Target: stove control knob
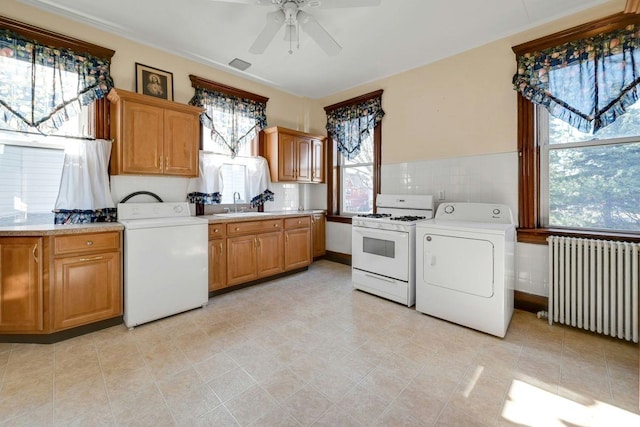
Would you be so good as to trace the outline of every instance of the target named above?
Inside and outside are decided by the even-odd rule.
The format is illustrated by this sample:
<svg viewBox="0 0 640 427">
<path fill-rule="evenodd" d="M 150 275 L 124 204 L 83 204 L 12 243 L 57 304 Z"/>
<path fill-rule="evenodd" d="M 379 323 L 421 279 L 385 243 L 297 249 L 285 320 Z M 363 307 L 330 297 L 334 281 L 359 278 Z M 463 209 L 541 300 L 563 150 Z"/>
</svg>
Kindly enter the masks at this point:
<svg viewBox="0 0 640 427">
<path fill-rule="evenodd" d="M 448 214 L 452 214 L 454 211 L 454 206 L 452 205 L 448 205 L 444 207 L 444 212 Z"/>
<path fill-rule="evenodd" d="M 496 208 L 494 209 L 493 210 L 493 214 L 496 215 L 500 215 L 501 211 L 500 209 Z"/>
</svg>

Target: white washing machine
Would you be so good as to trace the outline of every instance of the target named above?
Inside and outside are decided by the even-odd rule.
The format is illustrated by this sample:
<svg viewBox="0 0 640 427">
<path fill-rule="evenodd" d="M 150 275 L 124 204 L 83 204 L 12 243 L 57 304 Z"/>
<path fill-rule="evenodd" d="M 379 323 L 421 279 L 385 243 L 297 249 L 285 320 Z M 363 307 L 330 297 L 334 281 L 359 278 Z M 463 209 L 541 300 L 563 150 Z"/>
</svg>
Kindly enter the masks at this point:
<svg viewBox="0 0 640 427">
<path fill-rule="evenodd" d="M 434 218 L 416 223 L 416 310 L 420 312 L 504 338 L 513 313 L 513 297 L 515 274 L 515 226 L 511 210 L 506 205 L 477 203 L 444 203 L 439 206 Z"/>
</svg>

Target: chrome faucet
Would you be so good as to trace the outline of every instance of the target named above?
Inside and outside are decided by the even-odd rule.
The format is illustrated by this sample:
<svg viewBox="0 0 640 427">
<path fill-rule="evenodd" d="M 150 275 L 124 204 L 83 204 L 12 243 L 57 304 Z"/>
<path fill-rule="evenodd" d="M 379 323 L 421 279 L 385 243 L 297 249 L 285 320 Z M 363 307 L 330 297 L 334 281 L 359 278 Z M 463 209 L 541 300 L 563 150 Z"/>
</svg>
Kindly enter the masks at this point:
<svg viewBox="0 0 640 427">
<path fill-rule="evenodd" d="M 240 196 L 239 192 L 234 192 L 233 197 L 234 206 L 234 210 L 237 214 L 238 211 L 236 203 L 240 201 Z"/>
</svg>

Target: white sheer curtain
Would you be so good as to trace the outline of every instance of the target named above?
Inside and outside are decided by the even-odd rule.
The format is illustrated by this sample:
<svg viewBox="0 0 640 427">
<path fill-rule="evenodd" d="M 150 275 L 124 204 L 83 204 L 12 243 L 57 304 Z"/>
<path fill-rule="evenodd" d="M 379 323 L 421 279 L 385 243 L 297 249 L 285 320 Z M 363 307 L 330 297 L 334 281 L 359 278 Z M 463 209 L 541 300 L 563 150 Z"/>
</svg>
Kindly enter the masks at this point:
<svg viewBox="0 0 640 427">
<path fill-rule="evenodd" d="M 218 154 L 201 151 L 199 153 L 199 177 L 190 179 L 188 189 L 187 201 L 191 203 L 212 204 L 219 204 L 221 201 L 222 185 L 222 176 L 220 168 L 222 163 L 221 158 L 225 157 Z"/>
<path fill-rule="evenodd" d="M 109 187 L 108 167 L 112 142 L 108 140 L 78 140 L 69 142 L 65 149 L 65 156 L 62 175 L 58 197 L 55 204 L 55 223 L 60 224 L 98 222 L 110 222 L 116 220 L 116 211 Z"/>
</svg>

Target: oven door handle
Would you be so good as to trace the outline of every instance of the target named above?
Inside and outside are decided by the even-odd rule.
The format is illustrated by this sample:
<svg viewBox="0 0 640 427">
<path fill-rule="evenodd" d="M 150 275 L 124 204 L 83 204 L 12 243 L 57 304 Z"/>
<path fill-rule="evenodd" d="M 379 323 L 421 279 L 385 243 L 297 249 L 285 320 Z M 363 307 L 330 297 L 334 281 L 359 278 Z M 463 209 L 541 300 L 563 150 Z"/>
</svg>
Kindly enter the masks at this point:
<svg viewBox="0 0 640 427">
<path fill-rule="evenodd" d="M 409 235 L 409 233 L 401 231 L 382 230 L 363 227 L 354 227 L 352 231 L 357 234 L 364 237 L 373 237 L 390 240 L 407 239 Z"/>
</svg>

